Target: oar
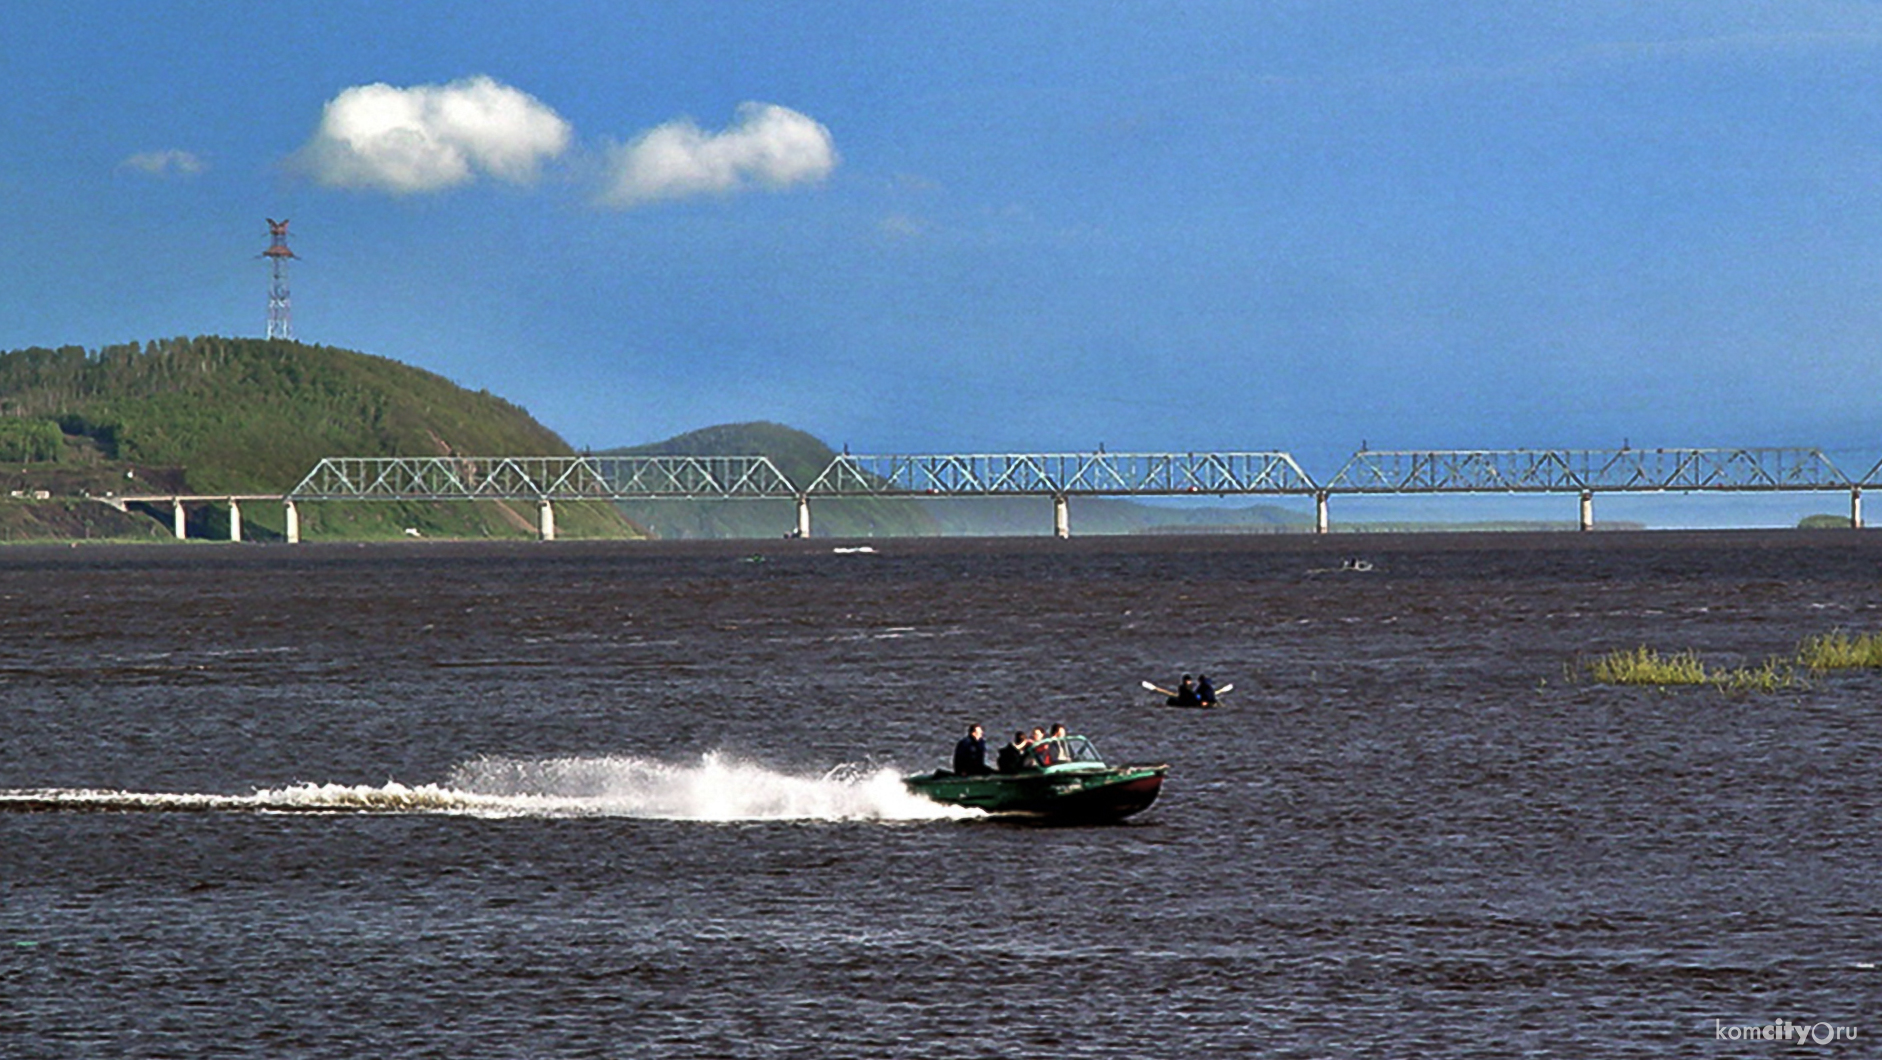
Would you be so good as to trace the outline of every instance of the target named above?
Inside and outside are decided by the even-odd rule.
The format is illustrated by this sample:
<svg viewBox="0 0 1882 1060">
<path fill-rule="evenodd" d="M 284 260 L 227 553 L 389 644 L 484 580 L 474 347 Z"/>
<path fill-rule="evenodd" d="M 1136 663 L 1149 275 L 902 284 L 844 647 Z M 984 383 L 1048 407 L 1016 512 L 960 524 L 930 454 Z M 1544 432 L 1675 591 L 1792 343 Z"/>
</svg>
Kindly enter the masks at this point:
<svg viewBox="0 0 1882 1060">
<path fill-rule="evenodd" d="M 1228 693 L 1234 689 L 1235 685 L 1231 682 L 1216 689 L 1216 694 L 1219 696 Z"/>
</svg>

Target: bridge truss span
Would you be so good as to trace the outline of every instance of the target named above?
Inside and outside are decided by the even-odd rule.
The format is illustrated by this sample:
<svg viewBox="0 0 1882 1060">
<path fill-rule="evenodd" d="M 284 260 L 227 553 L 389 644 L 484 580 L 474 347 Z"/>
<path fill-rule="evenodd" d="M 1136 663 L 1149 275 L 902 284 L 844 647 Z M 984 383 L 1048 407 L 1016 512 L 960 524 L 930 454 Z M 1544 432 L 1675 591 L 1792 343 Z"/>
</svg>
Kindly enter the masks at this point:
<svg viewBox="0 0 1882 1060">
<path fill-rule="evenodd" d="M 565 457 L 332 457 L 324 459 L 287 494 L 289 501 L 384 500 L 464 501 L 469 500 L 619 500 L 660 498 L 703 499 L 763 497 L 796 498 L 797 487 L 765 456 L 583 456 Z"/>
<path fill-rule="evenodd" d="M 1201 453 L 1111 453 L 1102 451 L 1089 453 L 930 454 L 924 455 L 839 455 L 804 492 L 813 496 L 878 496 L 896 494 L 960 496 L 1017 496 L 1242 494 L 1311 495 L 1318 488 L 1289 454 L 1280 452 Z"/>
<path fill-rule="evenodd" d="M 1524 492 L 1535 493 L 1846 490 L 1858 486 L 1817 448 L 1762 448 L 1587 449 L 1415 451 L 1364 451 L 1354 454 L 1326 488 L 1332 493 L 1369 494 Z"/>
<path fill-rule="evenodd" d="M 1360 450 L 1326 483 L 1315 482 L 1286 451 L 1025 453 L 837 455 L 807 485 L 794 482 L 765 455 L 666 455 L 327 457 L 284 495 L 288 540 L 298 540 L 298 503 L 334 501 L 533 501 L 538 505 L 541 537 L 554 539 L 554 501 L 774 499 L 795 502 L 797 536 L 809 536 L 811 498 L 1043 497 L 1053 501 L 1055 533 L 1069 537 L 1068 498 L 1089 496 L 1239 496 L 1312 497 L 1315 531 L 1328 532 L 1330 499 L 1341 496 L 1444 494 L 1579 494 L 1581 529 L 1593 529 L 1593 499 L 1597 493 L 1848 492 L 1851 525 L 1860 528 L 1862 491 L 1882 484 L 1882 460 L 1858 478 L 1845 474 L 1820 448 L 1618 448 L 1614 449 Z M 170 502 L 178 538 L 184 535 L 183 503 L 216 500 L 198 497 L 107 497 L 106 504 Z M 239 526 L 238 501 L 262 498 L 229 497 L 232 527 Z"/>
</svg>

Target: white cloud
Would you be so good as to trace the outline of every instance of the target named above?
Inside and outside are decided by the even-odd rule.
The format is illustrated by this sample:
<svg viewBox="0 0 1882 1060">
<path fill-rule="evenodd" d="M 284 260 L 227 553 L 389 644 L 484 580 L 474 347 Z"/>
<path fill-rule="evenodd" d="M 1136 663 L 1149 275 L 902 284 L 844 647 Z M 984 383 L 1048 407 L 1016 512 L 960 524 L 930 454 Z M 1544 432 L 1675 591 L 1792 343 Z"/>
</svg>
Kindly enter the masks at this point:
<svg viewBox="0 0 1882 1060">
<path fill-rule="evenodd" d="M 732 192 L 755 186 L 779 188 L 822 180 L 835 168 L 838 158 L 829 130 L 806 115 L 778 105 L 753 102 L 740 105 L 734 125 L 719 133 L 708 133 L 687 119 L 664 124 L 611 151 L 608 184 L 602 199 L 607 204 L 626 207 L 646 202 Z"/>
<path fill-rule="evenodd" d="M 404 88 L 378 83 L 347 88 L 325 104 L 319 129 L 298 154 L 298 162 L 324 185 L 405 193 L 434 191 L 468 182 L 480 172 L 510 183 L 533 181 L 542 162 L 560 155 L 570 143 L 571 127 L 557 113 L 526 93 L 480 75 L 442 85 L 422 85 Z"/>
<path fill-rule="evenodd" d="M 171 175 L 194 176 L 204 171 L 206 167 L 199 157 L 190 152 L 179 150 L 163 150 L 133 154 L 120 163 L 121 168 L 132 169 L 155 176 L 167 176 Z"/>
</svg>

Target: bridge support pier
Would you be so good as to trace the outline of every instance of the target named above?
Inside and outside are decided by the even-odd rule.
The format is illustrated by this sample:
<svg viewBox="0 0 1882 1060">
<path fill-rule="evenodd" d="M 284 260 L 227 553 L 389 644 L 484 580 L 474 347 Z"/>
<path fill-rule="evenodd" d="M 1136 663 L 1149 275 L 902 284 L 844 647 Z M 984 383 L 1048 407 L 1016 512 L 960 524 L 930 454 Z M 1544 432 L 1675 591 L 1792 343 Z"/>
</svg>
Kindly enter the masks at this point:
<svg viewBox="0 0 1882 1060">
<path fill-rule="evenodd" d="M 229 503 L 230 535 L 229 540 L 233 543 L 238 543 L 242 541 L 242 531 L 241 512 L 239 503 L 235 498 L 230 498 Z"/>
<path fill-rule="evenodd" d="M 799 494 L 796 498 L 796 518 L 795 535 L 799 538 L 809 538 L 811 531 L 810 507 L 807 495 Z"/>
<path fill-rule="evenodd" d="M 172 503 L 173 509 L 172 513 L 173 531 L 174 537 L 178 540 L 187 540 L 187 534 L 185 510 L 180 499 L 173 499 Z"/>
<path fill-rule="evenodd" d="M 1594 529 L 1593 505 L 1593 492 L 1584 490 L 1580 493 L 1579 516 L 1579 531 L 1590 531 Z"/>
<path fill-rule="evenodd" d="M 1851 488 L 1851 498 L 1850 517 L 1852 529 L 1863 529 L 1862 504 L 1862 492 L 1860 486 Z"/>
<path fill-rule="evenodd" d="M 1328 534 L 1330 525 L 1329 514 L 1328 493 L 1323 490 L 1315 493 L 1315 534 Z"/>
<path fill-rule="evenodd" d="M 1069 510 L 1069 500 L 1064 494 L 1056 494 L 1053 499 L 1054 509 L 1054 528 L 1055 536 L 1060 539 L 1067 539 L 1070 535 Z"/>
<path fill-rule="evenodd" d="M 298 510 L 296 503 L 292 500 L 285 500 L 284 505 L 284 519 L 285 537 L 288 544 L 300 544 L 300 530 Z"/>
<path fill-rule="evenodd" d="M 555 539 L 555 526 L 553 505 L 548 499 L 539 500 L 539 540 L 552 543 Z"/>
</svg>

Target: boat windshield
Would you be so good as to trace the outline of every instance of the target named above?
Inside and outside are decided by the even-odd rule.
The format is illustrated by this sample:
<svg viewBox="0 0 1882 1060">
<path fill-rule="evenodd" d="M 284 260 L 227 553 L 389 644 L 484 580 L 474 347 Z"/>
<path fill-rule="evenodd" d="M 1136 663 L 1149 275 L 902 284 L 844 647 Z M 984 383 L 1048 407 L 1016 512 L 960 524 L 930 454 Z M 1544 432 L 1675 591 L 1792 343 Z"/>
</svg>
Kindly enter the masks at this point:
<svg viewBox="0 0 1882 1060">
<path fill-rule="evenodd" d="M 1095 746 L 1083 736 L 1067 736 L 1044 740 L 1032 746 L 1026 753 L 1022 761 L 1023 766 L 1038 767 L 1071 763 L 1088 763 L 1102 765 L 1103 761 Z"/>
</svg>

